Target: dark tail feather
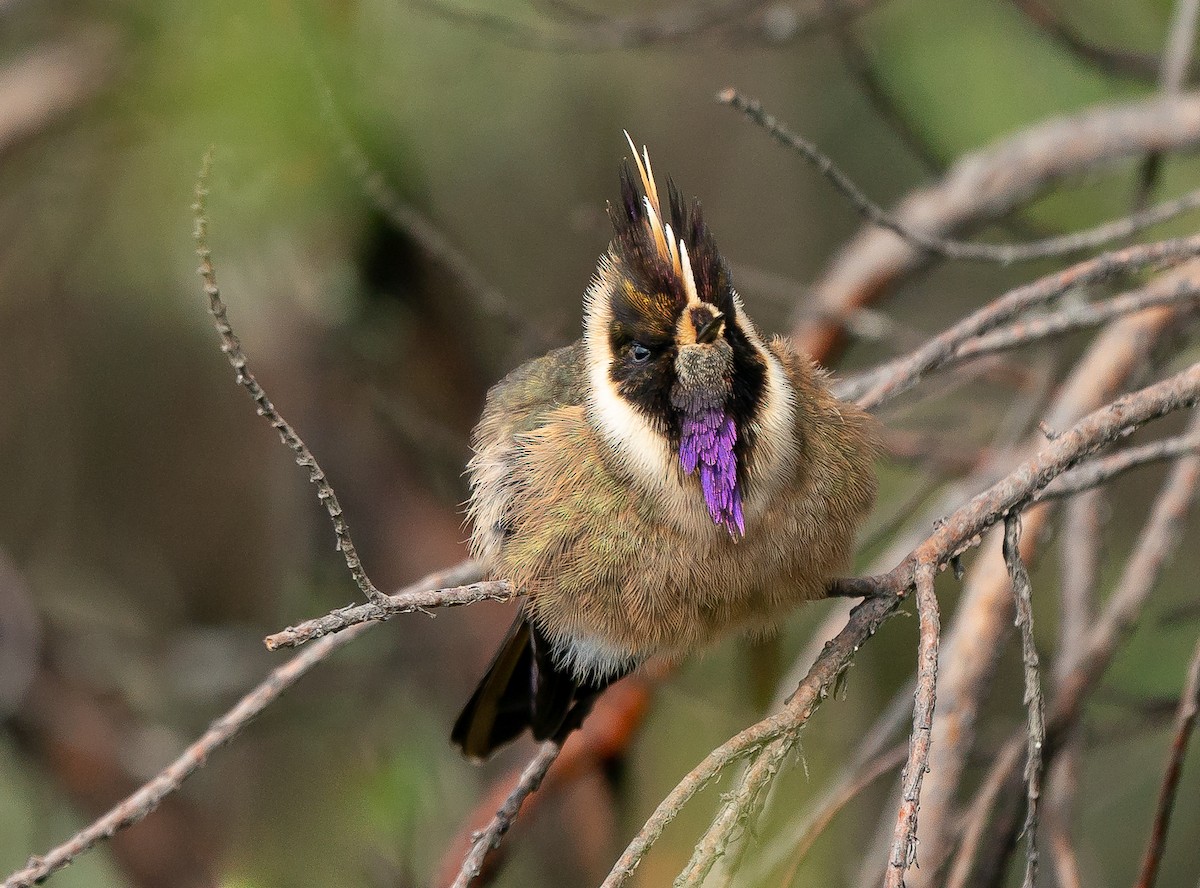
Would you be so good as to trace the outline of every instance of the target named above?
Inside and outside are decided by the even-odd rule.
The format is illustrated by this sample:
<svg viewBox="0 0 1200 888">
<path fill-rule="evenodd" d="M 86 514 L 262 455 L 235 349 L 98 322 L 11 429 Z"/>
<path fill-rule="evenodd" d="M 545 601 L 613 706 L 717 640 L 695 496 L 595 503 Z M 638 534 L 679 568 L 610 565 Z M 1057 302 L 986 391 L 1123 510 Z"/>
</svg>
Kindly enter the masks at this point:
<svg viewBox="0 0 1200 888">
<path fill-rule="evenodd" d="M 451 740 L 470 758 L 484 759 L 495 749 L 518 736 L 530 723 L 531 672 L 533 661 L 529 626 L 522 616 L 517 617 L 480 682 L 458 718 L 451 733 Z"/>
<path fill-rule="evenodd" d="M 560 743 L 582 723 L 600 693 L 621 675 L 582 685 L 569 673 L 560 669 L 554 662 L 551 645 L 539 630 L 519 615 L 503 641 L 497 654 L 454 725 L 450 739 L 470 758 L 482 759 L 529 728 L 537 741 L 553 739 Z"/>
</svg>

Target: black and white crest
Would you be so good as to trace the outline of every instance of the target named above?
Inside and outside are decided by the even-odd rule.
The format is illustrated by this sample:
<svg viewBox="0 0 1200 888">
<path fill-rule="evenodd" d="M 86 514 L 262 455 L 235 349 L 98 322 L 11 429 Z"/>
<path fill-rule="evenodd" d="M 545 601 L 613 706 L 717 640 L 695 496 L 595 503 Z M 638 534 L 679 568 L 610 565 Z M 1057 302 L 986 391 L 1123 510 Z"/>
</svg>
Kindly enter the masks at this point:
<svg viewBox="0 0 1200 888">
<path fill-rule="evenodd" d="M 608 208 L 615 235 L 611 252 L 627 285 L 625 296 L 635 304 L 629 307 L 648 315 L 664 315 L 663 320 L 671 324 L 687 304 L 699 301 L 711 304 L 721 313 L 731 317 L 734 309 L 729 270 L 720 254 L 697 201 L 686 202 L 672 181 L 668 180 L 668 199 L 669 219 L 665 219 L 647 150 L 639 157 L 632 141 L 626 133 L 637 169 L 636 179 L 628 164 L 624 164 L 621 173 L 621 202 Z"/>
</svg>

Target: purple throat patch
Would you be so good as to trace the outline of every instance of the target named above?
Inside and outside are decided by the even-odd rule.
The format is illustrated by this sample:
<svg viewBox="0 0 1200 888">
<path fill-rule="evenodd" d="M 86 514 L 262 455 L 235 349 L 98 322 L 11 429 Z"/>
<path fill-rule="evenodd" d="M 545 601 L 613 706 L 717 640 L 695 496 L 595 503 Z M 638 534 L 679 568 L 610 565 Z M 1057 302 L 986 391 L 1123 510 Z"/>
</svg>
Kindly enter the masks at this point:
<svg viewBox="0 0 1200 888">
<path fill-rule="evenodd" d="M 725 527 L 732 538 L 745 537 L 745 530 L 742 503 L 737 481 L 737 461 L 734 449 L 737 438 L 737 429 L 732 419 L 721 406 L 685 412 L 682 421 L 680 448 L 680 461 L 685 472 L 690 475 L 699 471 L 701 485 L 707 508 L 714 523 Z"/>
</svg>

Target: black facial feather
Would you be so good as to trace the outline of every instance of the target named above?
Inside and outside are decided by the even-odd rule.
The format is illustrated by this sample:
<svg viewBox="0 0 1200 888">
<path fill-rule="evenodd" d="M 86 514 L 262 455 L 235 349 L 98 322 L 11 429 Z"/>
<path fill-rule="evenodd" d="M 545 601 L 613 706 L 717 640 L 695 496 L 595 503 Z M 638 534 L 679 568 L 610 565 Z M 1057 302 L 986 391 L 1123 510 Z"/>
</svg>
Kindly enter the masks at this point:
<svg viewBox="0 0 1200 888">
<path fill-rule="evenodd" d="M 767 368 L 764 361 L 741 329 L 735 325 L 726 325 L 725 337 L 733 349 L 734 366 L 732 380 L 732 390 L 726 407 L 738 430 L 738 436 L 733 449 L 737 458 L 739 484 L 746 484 L 745 472 L 748 465 L 747 455 L 754 450 L 755 434 L 752 424 L 765 389 Z"/>
</svg>

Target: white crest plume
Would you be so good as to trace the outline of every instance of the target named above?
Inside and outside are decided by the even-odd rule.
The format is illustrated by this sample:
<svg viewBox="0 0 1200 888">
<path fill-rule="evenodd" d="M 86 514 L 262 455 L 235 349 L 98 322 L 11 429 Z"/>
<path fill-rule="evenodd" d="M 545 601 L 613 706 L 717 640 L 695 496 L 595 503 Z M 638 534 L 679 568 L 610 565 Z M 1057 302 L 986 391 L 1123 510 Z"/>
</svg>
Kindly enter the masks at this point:
<svg viewBox="0 0 1200 888">
<path fill-rule="evenodd" d="M 644 145 L 640 156 L 627 129 L 624 133 L 631 150 L 642 183 L 644 203 L 647 217 L 646 223 L 660 256 L 669 263 L 677 277 L 682 282 L 688 304 L 699 303 L 699 299 L 693 271 L 683 238 L 677 238 L 670 224 L 664 221 L 657 185 L 655 181 L 647 148 Z"/>
</svg>

